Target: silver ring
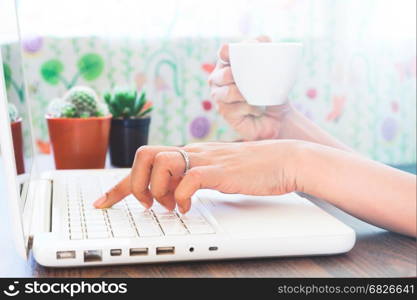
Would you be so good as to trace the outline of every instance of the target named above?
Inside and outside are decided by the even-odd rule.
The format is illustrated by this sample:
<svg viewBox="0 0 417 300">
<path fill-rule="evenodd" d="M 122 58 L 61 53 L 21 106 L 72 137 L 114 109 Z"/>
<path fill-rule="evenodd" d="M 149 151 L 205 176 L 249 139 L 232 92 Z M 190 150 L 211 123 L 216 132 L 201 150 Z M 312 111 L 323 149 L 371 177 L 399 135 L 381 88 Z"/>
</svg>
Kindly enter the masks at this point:
<svg viewBox="0 0 417 300">
<path fill-rule="evenodd" d="M 185 162 L 185 166 L 184 173 L 185 175 L 190 168 L 190 159 L 188 153 L 182 149 L 178 149 L 179 152 L 182 156 Z"/>
</svg>

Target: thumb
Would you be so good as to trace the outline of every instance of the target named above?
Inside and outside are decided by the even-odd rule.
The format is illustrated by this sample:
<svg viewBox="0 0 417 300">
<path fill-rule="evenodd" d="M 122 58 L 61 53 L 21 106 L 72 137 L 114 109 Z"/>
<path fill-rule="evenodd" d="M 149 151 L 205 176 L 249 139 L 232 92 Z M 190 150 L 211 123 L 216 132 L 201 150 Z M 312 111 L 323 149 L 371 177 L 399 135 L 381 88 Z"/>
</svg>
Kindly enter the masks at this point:
<svg viewBox="0 0 417 300">
<path fill-rule="evenodd" d="M 200 167 L 196 167 L 189 170 L 183 178 L 177 187 L 175 191 L 175 199 L 178 205 L 179 209 L 181 213 L 185 213 L 190 210 L 191 204 L 191 197 L 197 190 L 207 188 L 215 189 L 219 182 L 219 170 L 212 166 L 204 166 Z"/>
</svg>

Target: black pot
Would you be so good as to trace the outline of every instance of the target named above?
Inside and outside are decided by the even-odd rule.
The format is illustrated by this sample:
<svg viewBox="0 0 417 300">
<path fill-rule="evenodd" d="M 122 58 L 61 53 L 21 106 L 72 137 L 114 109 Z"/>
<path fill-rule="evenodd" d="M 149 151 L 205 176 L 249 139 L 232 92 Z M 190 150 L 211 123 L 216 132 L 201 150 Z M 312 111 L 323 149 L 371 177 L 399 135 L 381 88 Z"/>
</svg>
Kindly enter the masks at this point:
<svg viewBox="0 0 417 300">
<path fill-rule="evenodd" d="M 133 163 L 136 151 L 140 147 L 148 144 L 148 137 L 150 121 L 150 118 L 140 118 L 136 119 L 112 119 L 110 135 L 110 156 L 112 165 L 118 167 L 131 167 Z"/>
</svg>

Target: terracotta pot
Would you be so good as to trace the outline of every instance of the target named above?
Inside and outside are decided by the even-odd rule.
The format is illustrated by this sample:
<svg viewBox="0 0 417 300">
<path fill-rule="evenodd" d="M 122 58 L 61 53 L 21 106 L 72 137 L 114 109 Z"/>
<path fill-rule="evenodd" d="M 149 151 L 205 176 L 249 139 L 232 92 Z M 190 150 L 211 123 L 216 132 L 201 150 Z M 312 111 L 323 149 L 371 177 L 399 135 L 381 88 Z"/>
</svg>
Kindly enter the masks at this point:
<svg viewBox="0 0 417 300">
<path fill-rule="evenodd" d="M 111 119 L 110 115 L 105 117 L 81 118 L 53 118 L 47 117 L 48 128 L 54 155 L 55 164 L 57 169 L 97 169 L 104 168 L 109 138 Z"/>
<path fill-rule="evenodd" d="M 22 122 L 23 121 L 19 120 L 11 123 L 12 136 L 13 140 L 13 144 L 15 156 L 17 175 L 25 173 L 24 159 L 23 150 L 23 145 L 22 126 Z"/>
</svg>

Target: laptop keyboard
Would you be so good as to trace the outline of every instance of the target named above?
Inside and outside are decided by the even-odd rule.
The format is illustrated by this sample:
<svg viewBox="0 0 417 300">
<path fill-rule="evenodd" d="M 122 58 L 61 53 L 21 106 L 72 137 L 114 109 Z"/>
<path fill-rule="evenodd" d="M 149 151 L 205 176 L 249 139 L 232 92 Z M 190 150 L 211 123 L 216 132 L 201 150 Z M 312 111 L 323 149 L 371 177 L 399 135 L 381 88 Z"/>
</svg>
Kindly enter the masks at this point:
<svg viewBox="0 0 417 300">
<path fill-rule="evenodd" d="M 201 234 L 212 234 L 216 232 L 200 211 L 194 207 L 185 215 L 181 215 L 175 211 L 169 212 L 156 201 L 151 209 L 145 209 L 134 196 L 130 195 L 111 208 L 102 210 L 93 208 L 92 203 L 121 179 L 121 176 L 110 176 L 106 175 L 102 177 L 80 176 L 67 181 L 66 188 L 67 203 L 66 207 L 68 215 L 67 229 L 71 240 L 87 239 L 123 238 L 146 237 L 175 236 Z"/>
</svg>

